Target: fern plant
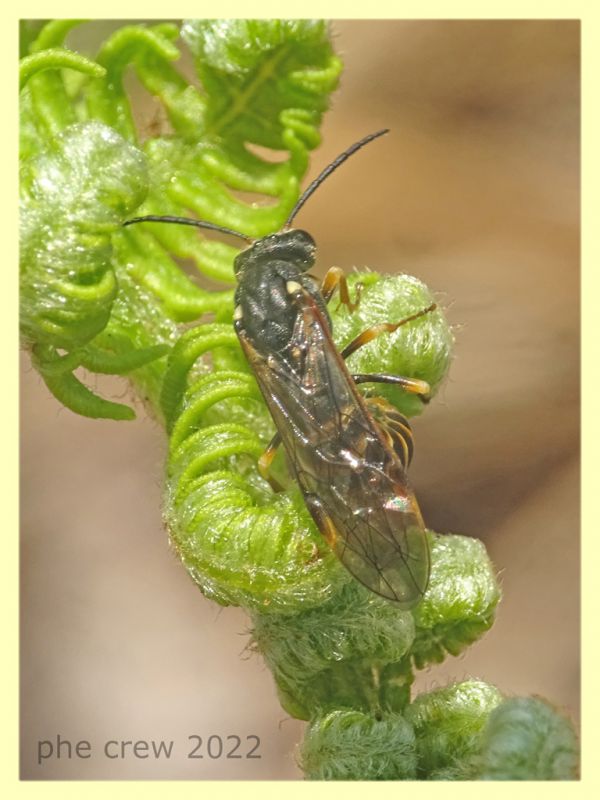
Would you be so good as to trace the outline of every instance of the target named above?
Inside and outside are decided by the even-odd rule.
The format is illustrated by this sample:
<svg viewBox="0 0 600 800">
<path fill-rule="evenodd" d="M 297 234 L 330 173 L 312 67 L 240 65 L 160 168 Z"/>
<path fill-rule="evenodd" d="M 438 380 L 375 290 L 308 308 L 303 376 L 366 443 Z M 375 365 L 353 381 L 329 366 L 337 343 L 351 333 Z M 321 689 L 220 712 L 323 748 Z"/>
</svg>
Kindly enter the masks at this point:
<svg viewBox="0 0 600 800">
<path fill-rule="evenodd" d="M 319 127 L 342 70 L 325 23 L 309 21 L 193 20 L 178 24 L 121 26 L 91 60 L 67 48 L 64 41 L 75 20 L 22 27 L 21 96 L 21 339 L 51 393 L 73 412 L 95 418 L 132 419 L 133 408 L 96 395 L 76 374 L 81 366 L 90 372 L 126 375 L 149 412 L 161 421 L 169 438 L 164 514 L 171 540 L 188 572 L 206 596 L 219 603 L 242 606 L 251 614 L 253 645 L 271 669 L 282 704 L 289 714 L 309 722 L 298 758 L 309 779 L 569 779 L 577 774 L 577 746 L 571 725 L 542 699 L 505 699 L 497 689 L 480 681 L 467 681 L 415 697 L 410 694 L 414 671 L 460 653 L 491 627 L 500 594 L 494 571 L 482 544 L 473 538 L 429 532 L 433 570 L 427 595 L 413 612 L 401 611 L 361 587 L 343 570 L 320 538 L 293 481 L 277 494 L 257 473 L 257 459 L 275 431 L 232 328 L 233 259 L 238 251 L 229 244 L 179 226 L 120 227 L 129 216 L 145 214 L 193 215 L 257 238 L 280 228 L 297 199 L 311 152 L 320 142 Z M 358 372 L 391 372 L 428 380 L 435 394 L 449 367 L 453 335 L 442 313 L 437 311 L 352 355 L 351 368 Z M 430 291 L 417 278 L 368 273 L 351 277 L 365 285 L 359 313 L 332 310 L 334 333 L 340 345 L 376 322 L 400 319 L 432 303 Z M 171 132 L 141 139 L 123 80 L 129 68 L 165 111 Z M 187 80 L 175 65 L 184 46 L 192 53 L 199 87 Z M 420 403 L 389 388 L 386 397 L 408 416 L 420 412 Z M 258 193 L 271 201 L 259 207 L 238 197 L 240 192 Z M 265 157 L 269 151 L 285 151 L 284 161 Z M 208 290 L 205 278 L 222 287 Z"/>
</svg>

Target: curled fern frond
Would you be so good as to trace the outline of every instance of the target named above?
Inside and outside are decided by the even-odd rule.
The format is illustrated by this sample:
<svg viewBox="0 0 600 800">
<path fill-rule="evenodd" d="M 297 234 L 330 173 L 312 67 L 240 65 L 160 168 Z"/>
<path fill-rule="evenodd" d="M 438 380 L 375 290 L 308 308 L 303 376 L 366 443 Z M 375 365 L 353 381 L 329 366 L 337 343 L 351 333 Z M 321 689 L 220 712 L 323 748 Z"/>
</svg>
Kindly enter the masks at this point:
<svg viewBox="0 0 600 800">
<path fill-rule="evenodd" d="M 420 605 L 426 606 L 428 619 L 441 619 L 446 612 L 450 618 L 447 630 L 427 626 L 426 617 L 419 615 L 419 606 L 412 612 L 400 611 L 393 605 L 373 595 L 353 581 L 346 584 L 326 602 L 313 609 L 299 609 L 293 618 L 264 613 L 253 615 L 253 637 L 256 649 L 263 654 L 274 676 L 282 704 L 290 714 L 307 720 L 337 708 L 353 708 L 374 714 L 404 710 L 409 705 L 414 665 L 420 669 L 424 650 L 423 639 L 427 636 L 430 643 L 435 636 L 439 661 L 447 654 L 444 645 L 450 643 L 456 654 L 482 635 L 491 623 L 498 592 L 493 570 L 479 548 L 465 548 L 466 537 L 451 535 L 440 536 L 428 532 L 432 548 L 432 581 Z M 480 597 L 484 588 L 490 599 L 488 608 L 480 609 L 480 617 L 474 613 L 472 597 L 449 611 L 441 587 L 468 585 L 474 573 L 479 573 Z M 456 557 L 450 565 L 445 550 L 450 549 Z M 473 618 L 485 618 L 486 624 L 476 625 Z"/>
<path fill-rule="evenodd" d="M 345 708 L 377 713 L 402 710 L 408 704 L 413 677 L 409 655 L 415 634 L 414 620 L 409 612 L 403 611 L 350 580 L 327 602 L 299 612 L 292 619 L 277 614 L 263 613 L 253 615 L 253 640 L 255 649 L 262 653 L 273 674 L 282 706 L 294 717 L 308 720 L 332 710 Z"/>
<path fill-rule="evenodd" d="M 54 21 L 45 25 L 31 43 L 21 69 L 27 82 L 22 95 L 22 157 L 26 170 L 37 170 L 53 137 L 58 139 L 77 123 L 103 124 L 132 147 L 140 140 L 123 81 L 126 68 L 133 68 L 144 85 L 166 109 L 175 135 L 147 140 L 143 147 L 147 161 L 138 167 L 149 172 L 145 187 L 123 211 L 194 214 L 258 236 L 279 227 L 298 195 L 298 187 L 308 164 L 308 152 L 319 143 L 318 126 L 342 66 L 330 47 L 325 23 L 289 22 L 247 22 L 231 21 L 186 22 L 182 34 L 194 54 L 202 86 L 199 91 L 172 66 L 179 56 L 177 26 L 167 24 L 121 27 L 102 45 L 94 62 L 64 48 L 64 38 L 78 21 Z M 165 226 L 142 226 L 116 232 L 117 219 L 112 231 L 106 230 L 106 248 L 84 316 L 76 309 L 60 322 L 69 329 L 61 344 L 33 334 L 31 313 L 23 315 L 25 340 L 40 345 L 35 362 L 40 370 L 48 363 L 48 379 L 56 396 L 76 397 L 81 384 L 70 372 L 59 378 L 57 356 L 85 344 L 107 326 L 113 340 L 139 339 L 122 310 L 132 298 L 142 314 L 137 327 L 153 328 L 159 338 L 146 337 L 135 345 L 147 354 L 162 352 L 176 335 L 176 324 L 196 319 L 204 313 L 228 314 L 233 290 L 208 291 L 186 275 L 174 258 L 191 259 L 203 276 L 225 283 L 233 283 L 232 260 L 237 251 L 227 243 L 199 238 L 196 231 Z M 150 360 L 135 370 L 135 381 L 152 402 L 156 401 L 163 370 Z M 81 234 L 73 234 L 75 240 L 56 251 L 56 269 L 70 271 Z M 254 145 L 288 151 L 288 159 L 277 164 L 251 150 Z M 119 175 L 124 165 L 105 150 L 102 156 L 103 175 Z M 276 202 L 261 208 L 235 195 L 239 192 L 260 193 Z M 23 297 L 36 293 L 32 268 L 23 269 Z M 80 83 L 73 86 L 58 69 L 69 67 L 85 72 Z M 92 200 L 106 203 L 120 188 L 109 184 Z M 53 240 L 65 240 L 64 226 L 55 226 L 47 222 Z M 85 391 L 70 407 L 84 413 L 89 397 Z M 47 199 L 38 192 L 37 205 L 52 210 L 52 191 Z M 24 240 L 33 239 L 31 214 L 25 221 Z M 241 42 L 250 35 L 254 43 L 252 60 Z M 64 185 L 75 177 L 67 168 L 59 180 Z M 108 408 L 100 405 L 88 411 L 96 416 Z M 265 106 L 257 123 L 256 101 Z M 139 300 L 146 296 L 147 313 Z M 60 348 L 62 352 L 48 352 L 47 347 Z"/>
<path fill-rule="evenodd" d="M 430 397 L 434 398 L 448 373 L 453 352 L 454 336 L 442 309 L 440 307 L 387 335 L 378 337 L 352 354 L 346 361 L 352 373 L 382 372 L 427 380 L 431 390 Z M 333 314 L 335 341 L 341 347 L 372 325 L 382 323 L 399 321 L 431 305 L 436 299 L 427 286 L 416 277 L 404 274 L 387 276 L 383 279 L 376 273 L 354 272 L 347 280 L 351 288 L 361 283 L 367 290 L 368 302 L 363 303 L 351 314 L 344 305 Z M 366 395 L 371 393 L 386 399 L 408 417 L 421 414 L 425 406 L 419 398 L 392 386 L 379 384 L 363 390 Z"/>
<path fill-rule="evenodd" d="M 541 698 L 508 698 L 492 712 L 484 732 L 478 777 L 485 780 L 575 780 L 578 776 L 578 741 L 571 722 Z"/>
<path fill-rule="evenodd" d="M 421 669 L 428 664 L 442 662 L 448 653 L 457 656 L 468 646 L 481 637 L 493 624 L 496 608 L 500 598 L 500 591 L 493 566 L 481 541 L 463 536 L 445 534 L 431 537 L 432 566 L 429 587 L 422 601 L 413 611 L 417 631 L 412 653 L 416 668 Z"/>
<path fill-rule="evenodd" d="M 71 372 L 81 365 L 102 372 L 126 373 L 165 354 L 165 347 L 132 352 L 128 341 L 122 351 L 118 341 L 107 334 L 102 341 L 95 338 L 107 328 L 117 291 L 117 280 L 112 260 L 111 236 L 128 214 L 139 205 L 147 190 L 147 174 L 144 156 L 112 130 L 96 122 L 72 124 L 50 141 L 46 149 L 23 162 L 21 176 L 21 328 L 23 341 L 34 349 L 34 362 L 52 393 L 67 407 L 86 416 L 131 419 L 134 413 L 124 405 L 102 400 L 84 386 Z M 107 162 L 115 166 L 113 171 L 102 169 Z"/>
<path fill-rule="evenodd" d="M 338 710 L 314 720 L 309 727 L 300 752 L 300 763 L 308 779 L 315 780 L 415 780 L 417 760 L 414 731 L 402 714 L 387 714 L 378 718 L 358 711 Z"/>
<path fill-rule="evenodd" d="M 195 20 L 184 23 L 181 36 L 192 52 L 203 91 L 187 85 L 171 65 L 168 55 L 157 52 L 137 56 L 134 65 L 142 82 L 164 104 L 176 136 L 148 140 L 145 147 L 152 175 L 150 192 L 141 211 L 148 214 L 191 215 L 258 238 L 281 227 L 299 194 L 299 185 L 307 168 L 309 151 L 320 143 L 318 128 L 332 90 L 336 87 L 341 65 L 331 48 L 325 23 L 269 21 L 218 20 L 206 21 Z M 199 237 L 197 230 L 165 225 L 127 231 L 137 249 L 145 251 L 150 247 L 165 273 L 164 285 L 155 284 L 153 288 L 169 307 L 170 314 L 179 321 L 192 320 L 207 311 L 219 311 L 222 296 L 179 284 L 172 293 L 168 278 L 167 253 L 191 260 L 202 275 L 220 282 L 233 283 L 232 262 L 237 250 L 225 243 Z M 288 159 L 275 163 L 252 149 L 258 146 L 288 153 Z M 260 206 L 241 197 L 240 193 L 259 193 L 272 202 Z"/>
<path fill-rule="evenodd" d="M 111 261 L 111 234 L 145 196 L 148 181 L 145 160 L 140 152 L 127 143 L 112 130 L 98 123 L 91 122 L 70 126 L 35 157 L 24 162 L 21 173 L 22 204 L 21 209 L 21 255 L 22 259 L 21 326 L 25 339 L 59 348 L 71 349 L 86 344 L 106 326 L 117 290 L 117 281 Z M 115 166 L 110 171 L 103 170 L 107 162 Z"/>
<path fill-rule="evenodd" d="M 491 713 L 504 699 L 496 688 L 481 681 L 466 681 L 419 695 L 408 708 L 405 715 L 413 727 L 416 736 L 418 761 L 417 776 L 429 780 L 467 779 L 475 777 L 477 759 L 481 750 L 484 730 Z"/>
</svg>

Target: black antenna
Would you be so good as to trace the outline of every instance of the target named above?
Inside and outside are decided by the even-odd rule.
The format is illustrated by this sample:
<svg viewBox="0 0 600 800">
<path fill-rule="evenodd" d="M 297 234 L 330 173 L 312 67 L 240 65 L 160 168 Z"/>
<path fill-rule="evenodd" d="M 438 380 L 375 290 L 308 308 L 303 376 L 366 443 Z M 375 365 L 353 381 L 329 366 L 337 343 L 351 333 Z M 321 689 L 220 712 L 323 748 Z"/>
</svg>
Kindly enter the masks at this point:
<svg viewBox="0 0 600 800">
<path fill-rule="evenodd" d="M 284 226 L 285 229 L 290 225 L 297 214 L 306 201 L 328 176 L 352 155 L 364 146 L 373 140 L 389 132 L 389 129 L 384 129 L 368 135 L 355 143 L 342 153 L 322 171 L 318 177 L 311 183 L 303 193 L 292 210 Z"/>
<path fill-rule="evenodd" d="M 123 227 L 142 222 L 154 222 L 173 223 L 192 226 L 216 231 L 235 236 L 251 244 L 254 240 L 247 236 L 237 231 L 206 221 L 189 218 L 174 216 L 163 216 L 149 215 L 130 219 L 123 223 Z"/>
</svg>

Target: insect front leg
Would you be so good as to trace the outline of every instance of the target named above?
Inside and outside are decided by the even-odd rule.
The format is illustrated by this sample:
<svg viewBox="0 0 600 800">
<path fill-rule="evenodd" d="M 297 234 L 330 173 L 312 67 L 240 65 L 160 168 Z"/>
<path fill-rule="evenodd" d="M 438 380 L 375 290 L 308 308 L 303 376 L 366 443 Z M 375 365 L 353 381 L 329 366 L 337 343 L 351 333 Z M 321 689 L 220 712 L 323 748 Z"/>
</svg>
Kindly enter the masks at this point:
<svg viewBox="0 0 600 800">
<path fill-rule="evenodd" d="M 338 309 L 340 305 L 346 305 L 351 314 L 358 308 L 363 287 L 362 283 L 356 284 L 356 293 L 354 302 L 350 301 L 349 287 L 343 270 L 339 267 L 333 267 L 328 270 L 321 285 L 321 293 L 326 303 L 328 303 L 336 290 L 339 286 L 340 299 Z"/>
<path fill-rule="evenodd" d="M 279 492 L 283 490 L 283 487 L 270 474 L 270 467 L 276 454 L 278 448 L 281 443 L 281 437 L 279 433 L 276 433 L 263 453 L 258 460 L 258 470 L 261 477 L 269 483 L 275 492 Z"/>
</svg>

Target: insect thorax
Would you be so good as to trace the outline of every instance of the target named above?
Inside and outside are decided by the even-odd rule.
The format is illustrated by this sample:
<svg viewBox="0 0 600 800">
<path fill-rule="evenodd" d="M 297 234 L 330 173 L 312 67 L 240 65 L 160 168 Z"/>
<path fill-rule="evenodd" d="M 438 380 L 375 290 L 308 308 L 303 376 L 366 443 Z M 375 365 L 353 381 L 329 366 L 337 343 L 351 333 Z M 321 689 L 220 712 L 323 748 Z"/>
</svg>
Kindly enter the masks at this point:
<svg viewBox="0 0 600 800">
<path fill-rule="evenodd" d="M 300 285 L 317 300 L 319 306 L 323 305 L 314 279 L 305 273 L 315 262 L 315 243 L 308 233 L 300 230 L 292 230 L 278 233 L 260 239 L 236 257 L 235 266 L 238 283 L 235 296 L 235 302 L 239 315 L 236 325 L 238 332 L 243 332 L 256 351 L 266 356 L 270 353 L 282 352 L 290 345 L 296 324 L 298 305 L 290 294 L 290 285 Z"/>
</svg>

